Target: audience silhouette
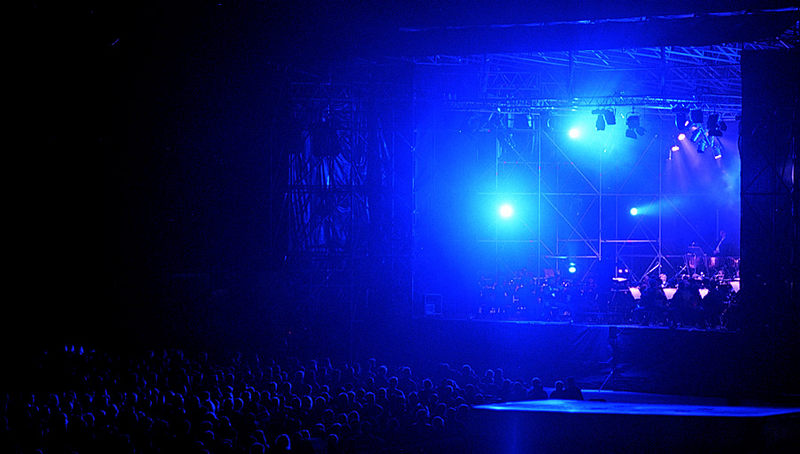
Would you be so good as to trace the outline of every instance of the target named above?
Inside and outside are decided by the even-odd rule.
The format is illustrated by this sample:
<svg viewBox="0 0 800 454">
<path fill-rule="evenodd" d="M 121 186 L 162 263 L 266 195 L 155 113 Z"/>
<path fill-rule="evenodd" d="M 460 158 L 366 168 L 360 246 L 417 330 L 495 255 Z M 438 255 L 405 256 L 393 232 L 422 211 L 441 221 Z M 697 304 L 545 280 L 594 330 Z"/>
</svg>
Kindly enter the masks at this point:
<svg viewBox="0 0 800 454">
<path fill-rule="evenodd" d="M 180 350 L 151 351 L 146 354 L 124 356 L 76 348 L 43 354 L 41 369 L 58 372 L 51 377 L 53 392 L 7 393 L 2 398 L 2 452 L 54 452 L 123 453 L 154 452 L 227 453 L 263 453 L 296 452 L 365 453 L 400 447 L 401 451 L 454 452 L 467 449 L 465 418 L 471 405 L 509 400 L 547 399 L 541 380 L 534 378 L 529 389 L 522 382 L 507 379 L 501 369 L 487 370 L 480 379 L 468 363 L 455 370 L 444 362 L 429 376 L 416 376 L 410 367 L 388 367 L 370 358 L 364 367 L 358 363 L 334 365 L 330 359 L 302 361 L 293 358 L 281 362 L 237 354 L 221 361 L 212 361 L 207 354 L 186 355 Z M 582 399 L 581 392 L 571 377 L 565 383 L 558 381 L 550 398 Z"/>
</svg>

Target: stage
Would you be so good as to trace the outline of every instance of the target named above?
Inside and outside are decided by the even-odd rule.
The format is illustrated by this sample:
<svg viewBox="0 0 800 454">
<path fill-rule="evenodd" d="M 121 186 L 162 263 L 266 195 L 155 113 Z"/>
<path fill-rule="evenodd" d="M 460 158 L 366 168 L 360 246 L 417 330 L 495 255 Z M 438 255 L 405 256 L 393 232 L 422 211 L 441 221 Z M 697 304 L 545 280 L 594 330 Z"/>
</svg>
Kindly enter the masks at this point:
<svg viewBox="0 0 800 454">
<path fill-rule="evenodd" d="M 697 395 L 721 397 L 768 394 L 761 371 L 749 366 L 764 353 L 753 346 L 744 334 L 735 332 L 628 325 L 585 325 L 555 322 L 492 321 L 460 319 L 418 318 L 408 328 L 414 349 L 404 345 L 404 351 L 397 353 L 413 363 L 422 364 L 446 357 L 454 367 L 469 363 L 480 376 L 486 368 L 503 368 L 507 377 L 526 381 L 539 376 L 548 387 L 555 381 L 570 376 L 576 377 L 580 386 L 586 388 L 682 395 Z"/>
<path fill-rule="evenodd" d="M 578 401 L 554 400 L 511 402 L 475 407 L 472 412 L 470 433 L 474 433 L 473 452 L 514 453 L 533 452 L 545 453 L 584 452 L 797 452 L 800 423 L 800 409 L 762 406 L 725 406 L 718 399 L 692 403 L 678 396 L 654 396 L 650 400 L 646 394 L 616 393 L 585 391 L 584 398 L 599 399 L 600 394 L 605 399 Z"/>
</svg>

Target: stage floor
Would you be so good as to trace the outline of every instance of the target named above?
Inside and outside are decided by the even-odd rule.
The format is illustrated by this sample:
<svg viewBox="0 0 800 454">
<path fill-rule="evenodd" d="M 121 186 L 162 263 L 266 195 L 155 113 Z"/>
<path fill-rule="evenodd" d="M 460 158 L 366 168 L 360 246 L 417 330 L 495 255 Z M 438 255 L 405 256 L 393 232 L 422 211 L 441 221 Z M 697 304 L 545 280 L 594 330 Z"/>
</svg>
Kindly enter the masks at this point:
<svg viewBox="0 0 800 454">
<path fill-rule="evenodd" d="M 664 331 L 701 332 L 734 334 L 738 332 L 735 330 L 729 330 L 721 327 L 707 328 L 699 328 L 695 326 L 668 326 L 655 324 L 651 325 L 624 323 L 613 324 L 607 323 L 592 323 L 569 321 L 516 320 L 483 318 L 473 317 L 462 317 L 426 316 L 425 319 L 452 322 L 466 322 L 484 324 L 515 325 L 544 326 L 570 326 L 592 328 L 605 328 L 634 329 Z"/>
<path fill-rule="evenodd" d="M 792 415 L 800 417 L 800 408 L 782 408 L 764 407 L 667 404 L 584 401 L 556 400 L 509 402 L 505 403 L 479 406 L 475 408 L 481 410 L 531 412 L 559 412 L 591 414 L 632 415 L 669 416 L 712 417 L 747 418 L 757 418 L 784 415 Z"/>
<path fill-rule="evenodd" d="M 471 426 L 473 453 L 515 453 L 660 452 L 664 453 L 681 452 L 800 452 L 800 408 L 769 406 L 755 402 L 740 406 L 724 405 L 724 399 L 585 390 L 584 398 L 597 400 L 574 401 L 560 400 L 522 401 L 476 406 L 471 415 Z"/>
</svg>

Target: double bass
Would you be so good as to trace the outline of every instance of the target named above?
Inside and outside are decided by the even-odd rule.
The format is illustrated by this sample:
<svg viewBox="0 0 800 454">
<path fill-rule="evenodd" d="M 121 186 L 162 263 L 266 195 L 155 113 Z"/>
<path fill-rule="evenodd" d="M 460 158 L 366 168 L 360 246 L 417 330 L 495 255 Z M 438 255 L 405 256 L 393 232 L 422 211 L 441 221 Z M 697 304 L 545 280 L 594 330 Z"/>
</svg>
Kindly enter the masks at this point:
<svg viewBox="0 0 800 454">
<path fill-rule="evenodd" d="M 708 265 L 710 269 L 714 269 L 719 268 L 722 264 L 722 258 L 720 255 L 720 247 L 726 238 L 726 231 L 720 231 L 720 240 L 713 251 L 712 255 L 709 259 Z"/>
</svg>

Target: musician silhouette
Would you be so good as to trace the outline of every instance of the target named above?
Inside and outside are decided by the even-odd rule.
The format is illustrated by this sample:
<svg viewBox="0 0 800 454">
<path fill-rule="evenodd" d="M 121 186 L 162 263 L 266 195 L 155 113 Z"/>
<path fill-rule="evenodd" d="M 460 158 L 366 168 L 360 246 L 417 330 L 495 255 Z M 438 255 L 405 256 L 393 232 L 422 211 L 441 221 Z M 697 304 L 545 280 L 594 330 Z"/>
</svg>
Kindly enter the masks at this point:
<svg viewBox="0 0 800 454">
<path fill-rule="evenodd" d="M 692 242 L 688 248 L 685 258 L 687 273 L 690 275 L 699 274 L 700 271 L 706 271 L 705 254 L 702 248 L 695 243 L 697 242 Z"/>
<path fill-rule="evenodd" d="M 719 241 L 714 249 L 712 254 L 715 256 L 725 255 L 726 254 L 721 254 L 723 244 L 725 241 L 726 237 L 726 233 L 724 230 L 720 230 L 719 237 Z"/>
</svg>

